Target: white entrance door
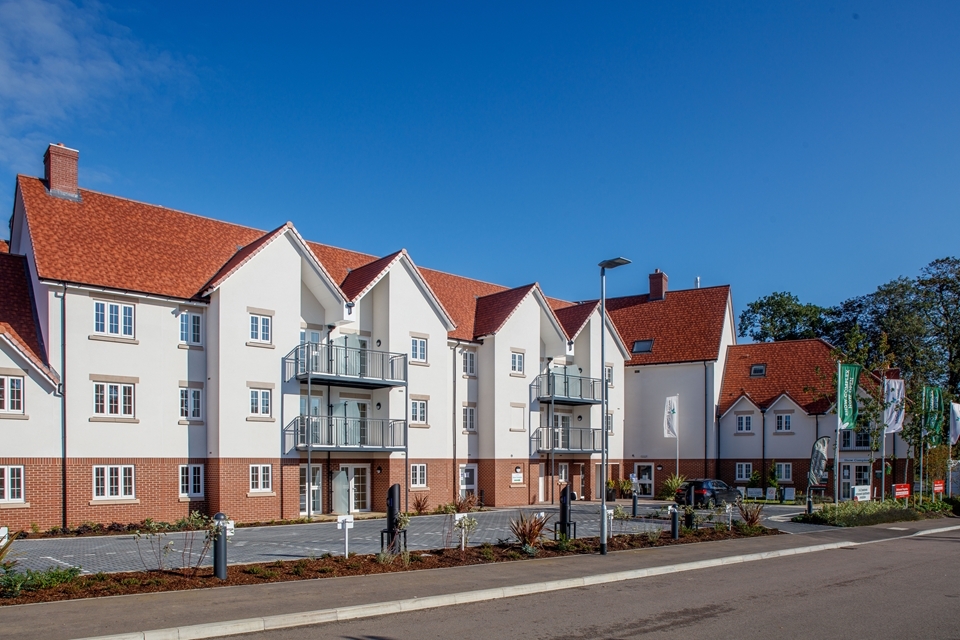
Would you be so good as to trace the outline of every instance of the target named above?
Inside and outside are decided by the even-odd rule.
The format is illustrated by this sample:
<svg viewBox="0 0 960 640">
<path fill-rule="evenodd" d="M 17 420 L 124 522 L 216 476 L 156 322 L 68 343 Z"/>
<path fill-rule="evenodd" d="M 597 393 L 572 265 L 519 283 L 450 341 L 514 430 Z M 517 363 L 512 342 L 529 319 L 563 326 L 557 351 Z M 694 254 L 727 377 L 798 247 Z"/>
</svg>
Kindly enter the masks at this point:
<svg viewBox="0 0 960 640">
<path fill-rule="evenodd" d="M 635 463 L 635 472 L 640 490 L 639 496 L 653 498 L 654 476 L 654 465 L 651 463 Z"/>
<path fill-rule="evenodd" d="M 464 464 L 460 466 L 460 493 L 462 498 L 476 494 L 476 484 L 477 464 Z"/>
<path fill-rule="evenodd" d="M 321 489 L 322 477 L 322 465 L 318 464 L 312 464 L 310 470 L 313 476 L 313 482 L 308 483 L 308 469 L 306 464 L 300 464 L 299 484 L 300 488 L 300 512 L 301 516 L 308 516 L 308 493 L 310 497 L 309 514 L 310 516 L 322 514 L 322 493 Z"/>
<path fill-rule="evenodd" d="M 851 497 L 852 475 L 852 464 L 841 464 L 840 498 L 844 500 L 849 500 Z"/>
<path fill-rule="evenodd" d="M 352 512 L 370 511 L 370 496 L 369 465 L 342 465 L 339 472 L 334 476 L 334 504 L 336 513 L 343 513 L 348 509 Z"/>
<path fill-rule="evenodd" d="M 553 449 L 570 449 L 570 438 L 571 416 L 564 414 L 554 414 Z"/>
<path fill-rule="evenodd" d="M 545 463 L 539 463 L 538 498 L 540 502 L 546 502 L 545 489 L 546 479 L 545 475 L 546 471 L 545 467 Z"/>
</svg>

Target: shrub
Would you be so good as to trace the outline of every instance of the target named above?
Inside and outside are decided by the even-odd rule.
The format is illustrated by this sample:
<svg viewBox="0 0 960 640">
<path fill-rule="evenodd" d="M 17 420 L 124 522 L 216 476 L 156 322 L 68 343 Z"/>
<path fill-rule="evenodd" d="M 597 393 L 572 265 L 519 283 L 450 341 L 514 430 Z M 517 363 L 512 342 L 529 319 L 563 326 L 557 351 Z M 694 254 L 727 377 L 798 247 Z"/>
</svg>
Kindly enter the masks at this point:
<svg viewBox="0 0 960 640">
<path fill-rule="evenodd" d="M 471 493 L 464 496 L 456 496 L 453 503 L 456 513 L 468 513 L 476 508 L 477 502 L 477 498 L 475 494 Z"/>
<path fill-rule="evenodd" d="M 40 571 L 28 570 L 24 572 L 6 571 L 0 578 L 0 594 L 4 597 L 18 597 L 23 590 L 31 591 L 49 588 L 75 581 L 81 573 L 80 567 L 70 567 L 64 568 L 53 567 Z"/>
<path fill-rule="evenodd" d="M 393 564 L 397 557 L 396 555 L 388 552 L 381 552 L 376 555 L 375 559 L 378 564 L 384 565 L 388 565 Z"/>
<path fill-rule="evenodd" d="M 535 546 L 540 544 L 548 521 L 551 517 L 541 514 L 534 514 L 529 516 L 522 511 L 517 519 L 511 519 L 510 526 L 511 533 L 514 535 L 519 543 L 524 546 Z"/>
<path fill-rule="evenodd" d="M 657 497 L 658 499 L 669 500 L 674 498 L 677 491 L 686 480 L 686 477 L 682 475 L 672 474 L 665 479 L 660 492 Z"/>
<path fill-rule="evenodd" d="M 757 503 L 751 504 L 740 502 L 737 505 L 741 518 L 747 527 L 758 527 L 760 524 L 761 515 L 764 507 L 763 503 Z"/>
<path fill-rule="evenodd" d="M 840 503 L 836 505 L 828 504 L 812 514 L 801 514 L 794 517 L 792 521 L 814 524 L 819 524 L 844 527 L 863 526 L 891 522 L 917 520 L 921 518 L 919 511 L 912 507 L 906 507 L 902 504 L 894 500 L 888 500 L 884 502 L 872 501 L 861 502 L 849 501 Z"/>
<path fill-rule="evenodd" d="M 414 496 L 413 504 L 414 512 L 418 515 L 424 515 L 428 510 L 429 495 L 425 493 L 419 493 Z"/>
</svg>

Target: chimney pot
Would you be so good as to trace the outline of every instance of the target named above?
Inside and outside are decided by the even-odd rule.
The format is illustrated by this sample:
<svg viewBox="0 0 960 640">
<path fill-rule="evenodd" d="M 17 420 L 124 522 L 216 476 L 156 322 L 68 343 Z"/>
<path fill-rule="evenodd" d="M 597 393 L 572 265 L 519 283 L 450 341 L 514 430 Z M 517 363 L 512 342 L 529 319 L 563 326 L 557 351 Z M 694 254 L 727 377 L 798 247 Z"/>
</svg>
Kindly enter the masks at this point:
<svg viewBox="0 0 960 640">
<path fill-rule="evenodd" d="M 44 156 L 45 174 L 48 189 L 51 195 L 75 200 L 79 199 L 78 180 L 78 151 L 67 147 L 60 143 L 50 144 Z"/>
<path fill-rule="evenodd" d="M 668 284 L 668 278 L 666 274 L 657 269 L 655 269 L 654 273 L 649 276 L 649 301 L 663 300 L 667 292 Z"/>
</svg>

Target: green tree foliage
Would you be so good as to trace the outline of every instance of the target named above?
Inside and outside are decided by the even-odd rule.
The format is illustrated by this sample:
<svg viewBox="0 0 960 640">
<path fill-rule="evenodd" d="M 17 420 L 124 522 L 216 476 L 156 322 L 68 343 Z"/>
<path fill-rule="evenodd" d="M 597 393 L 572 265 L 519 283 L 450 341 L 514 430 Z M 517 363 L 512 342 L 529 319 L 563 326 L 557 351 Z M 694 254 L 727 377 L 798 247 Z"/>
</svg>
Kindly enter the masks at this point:
<svg viewBox="0 0 960 640">
<path fill-rule="evenodd" d="M 787 292 L 775 292 L 749 304 L 741 314 L 739 333 L 740 337 L 749 337 L 758 342 L 823 337 L 825 309 L 813 304 L 800 302 L 798 297 Z"/>
</svg>

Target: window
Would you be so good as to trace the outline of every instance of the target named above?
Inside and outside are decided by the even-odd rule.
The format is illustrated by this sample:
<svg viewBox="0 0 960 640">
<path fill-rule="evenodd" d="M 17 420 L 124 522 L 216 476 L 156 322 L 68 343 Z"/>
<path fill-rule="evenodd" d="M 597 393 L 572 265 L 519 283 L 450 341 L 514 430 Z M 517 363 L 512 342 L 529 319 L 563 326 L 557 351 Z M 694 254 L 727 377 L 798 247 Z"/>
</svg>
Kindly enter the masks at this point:
<svg viewBox="0 0 960 640">
<path fill-rule="evenodd" d="M 134 467 L 130 465 L 118 465 L 114 466 L 93 466 L 93 477 L 94 499 L 123 499 L 135 497 L 135 482 Z"/>
<path fill-rule="evenodd" d="M 776 431 L 791 431 L 791 414 L 778 414 L 776 417 Z"/>
<path fill-rule="evenodd" d="M 463 429 L 470 431 L 476 431 L 476 409 L 473 407 L 463 407 Z"/>
<path fill-rule="evenodd" d="M 134 417 L 134 384 L 94 383 L 94 414 L 100 416 L 114 416 L 128 418 Z"/>
<path fill-rule="evenodd" d="M 613 414 L 609 412 L 606 416 L 605 425 L 608 433 L 613 434 Z"/>
<path fill-rule="evenodd" d="M 511 373 L 517 373 L 522 374 L 524 371 L 524 354 L 519 352 L 511 352 Z"/>
<path fill-rule="evenodd" d="M 412 423 L 421 423 L 425 424 L 427 421 L 427 401 L 423 400 L 411 400 L 411 414 L 410 418 Z"/>
<path fill-rule="evenodd" d="M 23 377 L 0 376 L 0 412 L 13 413 L 23 413 Z"/>
<path fill-rule="evenodd" d="M 613 366 L 605 366 L 604 371 L 606 382 L 608 386 L 613 386 Z"/>
<path fill-rule="evenodd" d="M 867 432 L 858 432 L 851 430 L 843 430 L 841 433 L 841 446 L 844 448 L 860 448 L 865 449 L 870 448 L 871 444 L 870 439 L 870 434 Z"/>
<path fill-rule="evenodd" d="M 192 313 L 180 313 L 180 343 L 193 344 L 197 345 L 201 343 L 201 315 Z M 269 334 L 269 326 L 268 328 L 268 336 Z"/>
<path fill-rule="evenodd" d="M 267 389 L 250 389 L 250 414 L 257 416 L 270 416 L 271 412 L 271 390 Z"/>
<path fill-rule="evenodd" d="M 752 474 L 752 463 L 748 463 L 738 462 L 736 465 L 736 481 L 749 481 Z"/>
<path fill-rule="evenodd" d="M 750 374 L 751 377 L 765 377 L 766 365 L 764 364 L 755 364 L 751 365 Z"/>
<path fill-rule="evenodd" d="M 180 417 L 183 419 L 192 419 L 197 420 L 202 419 L 201 402 L 201 398 L 202 390 L 198 389 L 180 388 Z"/>
<path fill-rule="evenodd" d="M 411 361 L 418 362 L 427 362 L 427 340 L 422 338 L 411 338 Z"/>
<path fill-rule="evenodd" d="M 250 341 L 254 342 L 267 343 L 271 343 L 271 317 L 262 315 L 250 314 Z"/>
<path fill-rule="evenodd" d="M 118 336 L 128 338 L 134 338 L 134 306 L 129 304 L 102 302 L 94 302 L 95 310 L 95 333 Z"/>
<path fill-rule="evenodd" d="M 569 482 L 569 463 L 559 463 L 558 468 L 558 478 L 559 482 Z"/>
<path fill-rule="evenodd" d="M 411 464 L 411 487 L 427 487 L 427 475 L 426 477 L 427 468 L 427 464 Z"/>
<path fill-rule="evenodd" d="M 268 464 L 266 465 L 250 465 L 250 492 L 256 492 L 260 491 L 267 492 L 271 491 L 272 481 L 272 466 Z"/>
<path fill-rule="evenodd" d="M 776 463 L 776 476 L 779 481 L 792 481 L 792 463 Z"/>
<path fill-rule="evenodd" d="M 204 492 L 203 475 L 203 465 L 179 465 L 180 488 L 179 493 L 181 497 L 203 497 Z"/>
<path fill-rule="evenodd" d="M 470 376 L 476 375 L 475 359 L 476 353 L 472 351 L 463 351 L 463 373 Z"/>
<path fill-rule="evenodd" d="M 23 466 L 0 466 L 0 502 L 24 502 L 23 485 L 23 480 L 24 470 Z"/>
<path fill-rule="evenodd" d="M 648 353 L 652 352 L 654 340 L 640 340 L 634 341 L 632 349 L 632 353 L 638 354 L 639 353 Z"/>
<path fill-rule="evenodd" d="M 744 416 L 737 416 L 737 432 L 748 432 L 752 430 L 752 416 L 746 415 Z"/>
</svg>

